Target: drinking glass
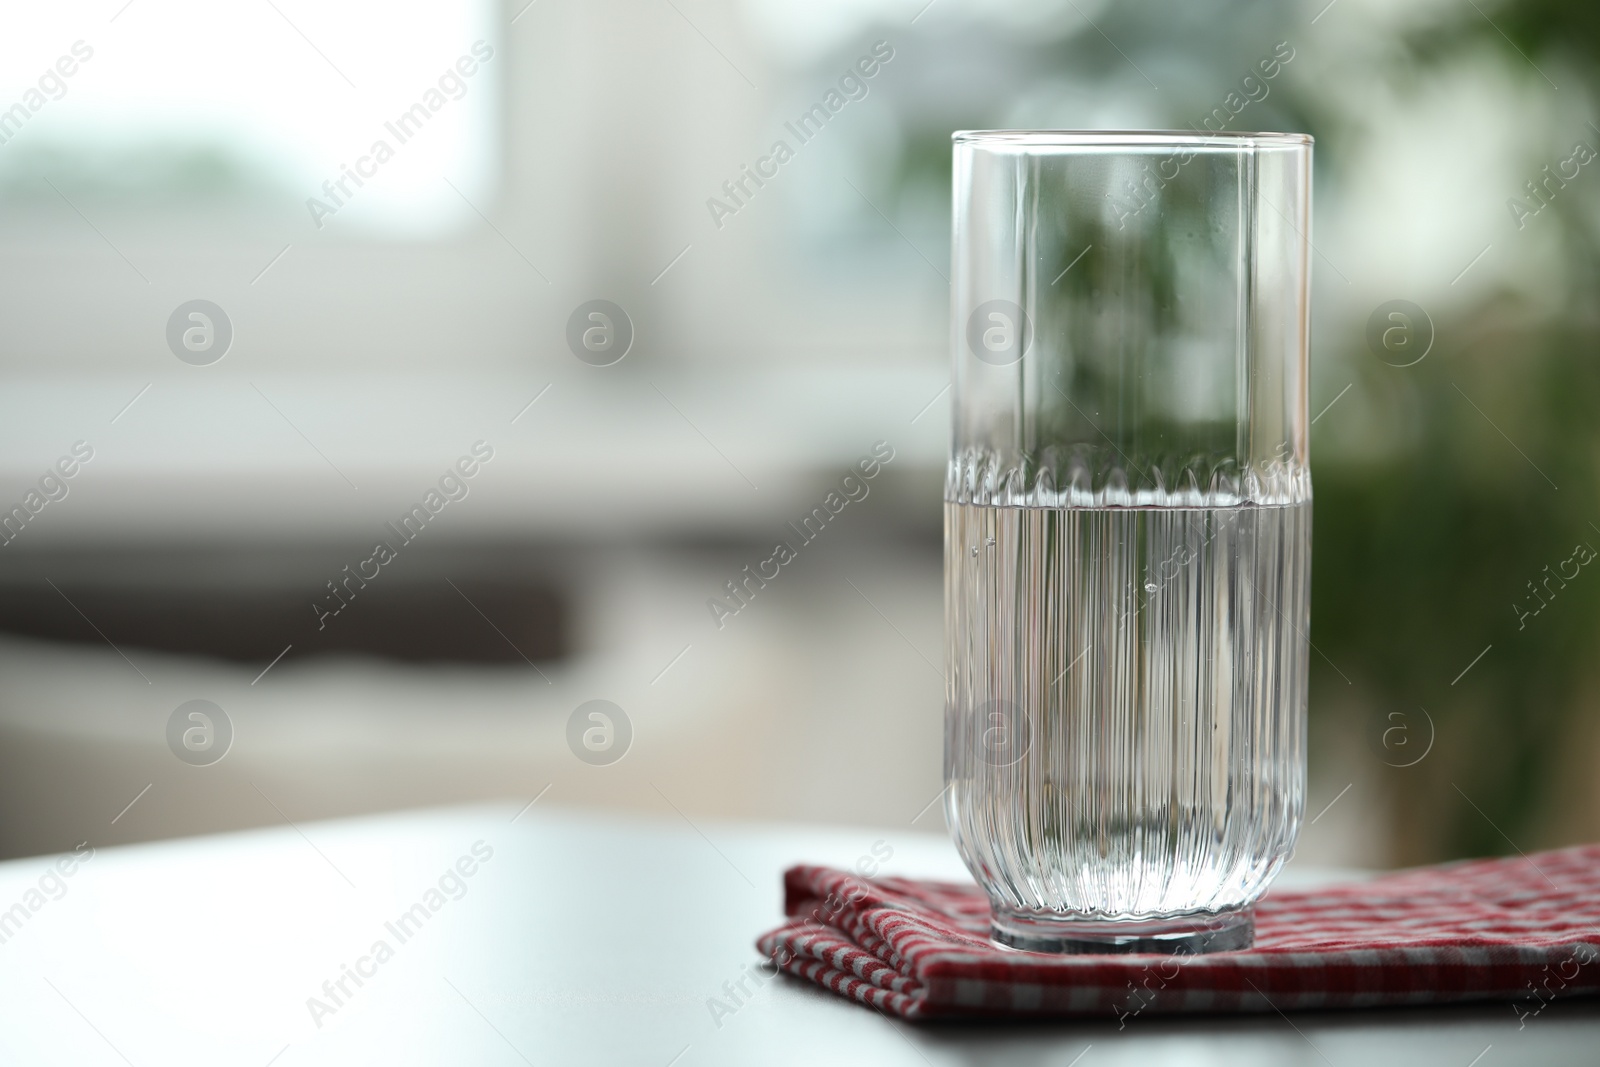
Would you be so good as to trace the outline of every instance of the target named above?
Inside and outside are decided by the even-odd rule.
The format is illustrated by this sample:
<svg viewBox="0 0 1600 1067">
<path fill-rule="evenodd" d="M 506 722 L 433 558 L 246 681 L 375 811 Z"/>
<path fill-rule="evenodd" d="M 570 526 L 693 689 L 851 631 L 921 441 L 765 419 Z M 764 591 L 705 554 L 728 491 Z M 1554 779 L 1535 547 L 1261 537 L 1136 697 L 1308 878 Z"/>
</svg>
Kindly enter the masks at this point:
<svg viewBox="0 0 1600 1067">
<path fill-rule="evenodd" d="M 1309 225 L 1312 138 L 1300 134 L 1047 131 L 991 131 L 954 134 L 952 332 L 954 355 L 953 441 L 945 493 L 946 813 L 961 856 L 990 899 L 996 941 L 1034 951 L 1206 952 L 1251 945 L 1254 903 L 1289 856 L 1303 814 L 1311 511 L 1307 437 Z"/>
</svg>

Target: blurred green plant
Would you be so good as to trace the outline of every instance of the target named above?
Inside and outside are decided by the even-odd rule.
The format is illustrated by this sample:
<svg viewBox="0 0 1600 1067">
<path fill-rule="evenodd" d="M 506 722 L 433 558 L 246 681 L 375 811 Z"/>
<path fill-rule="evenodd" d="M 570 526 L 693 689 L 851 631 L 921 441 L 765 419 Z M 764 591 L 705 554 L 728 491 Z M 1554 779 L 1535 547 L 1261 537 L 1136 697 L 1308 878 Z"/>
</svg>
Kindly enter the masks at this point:
<svg viewBox="0 0 1600 1067">
<path fill-rule="evenodd" d="M 1312 640 L 1353 682 L 1369 709 L 1368 737 L 1393 800 L 1390 859 L 1405 863 L 1537 849 L 1595 833 L 1595 791 L 1570 750 L 1600 743 L 1588 726 L 1600 639 L 1600 573 L 1572 561 L 1576 545 L 1600 550 L 1600 507 L 1596 463 L 1600 455 L 1600 328 L 1592 296 L 1600 279 L 1600 240 L 1586 210 L 1593 196 L 1579 185 L 1553 198 L 1540 224 L 1559 232 L 1561 299 L 1542 293 L 1538 303 L 1509 289 L 1438 326 L 1433 351 L 1417 365 L 1398 369 L 1366 356 L 1359 336 L 1340 337 L 1364 379 L 1358 383 L 1406 428 L 1403 448 L 1380 463 L 1314 463 L 1316 502 Z M 1600 82 L 1600 12 L 1591 6 L 1533 0 L 1462 15 L 1458 23 L 1411 43 L 1419 63 L 1438 63 L 1465 49 L 1497 48 L 1512 69 L 1560 55 L 1563 89 L 1594 97 Z M 1424 707 L 1435 728 L 1434 751 L 1415 766 L 1385 751 L 1380 738 L 1392 712 L 1401 712 L 1421 733 Z M 1328 662 L 1313 662 L 1313 705 L 1350 706 L 1336 695 L 1347 683 Z M 1329 130 L 1318 150 L 1335 161 L 1356 131 Z"/>
<path fill-rule="evenodd" d="M 1317 447 L 1339 415 L 1314 430 L 1313 718 L 1360 714 L 1375 779 L 1389 791 L 1391 825 L 1369 828 L 1393 863 L 1416 863 L 1553 846 L 1600 834 L 1599 728 L 1591 689 L 1600 679 L 1600 568 L 1568 564 L 1580 543 L 1600 551 L 1600 325 L 1600 236 L 1592 209 L 1600 177 L 1585 165 L 1584 176 L 1541 211 L 1537 223 L 1556 235 L 1558 294 L 1507 288 L 1441 321 L 1429 356 L 1411 367 L 1391 367 L 1366 350 L 1363 320 L 1320 330 L 1312 364 L 1354 371 L 1357 394 L 1393 432 L 1381 458 Z M 1128 59 L 1154 70 L 1180 37 L 1210 70 L 1165 95 L 1175 127 L 1199 117 L 1266 40 L 1308 41 L 1310 12 L 1238 2 L 1196 17 L 1175 7 L 1108 9 L 1097 21 L 1099 33 L 1072 33 L 1038 45 L 1048 65 L 1111 79 Z M 1547 79 L 1557 73 L 1563 101 L 1600 99 L 1600 7 L 1557 0 L 1516 0 L 1437 13 L 1424 30 L 1395 31 L 1384 73 L 1400 91 L 1423 84 L 1429 71 L 1467 55 L 1499 54 L 1507 70 Z M 1330 103 L 1339 85 L 1305 75 L 1281 79 L 1248 119 L 1249 127 L 1305 131 L 1317 137 L 1318 185 L 1337 196 L 1342 161 L 1360 158 L 1369 131 Z M 995 104 L 906 122 L 890 187 L 907 203 L 948 194 L 950 128 L 1014 125 L 1014 116 Z M 1514 161 L 1531 177 L 1562 156 Z M 1405 722 L 1407 750 L 1393 746 L 1395 722 Z M 1572 133 L 1600 150 L 1600 129 Z M 1248 41 L 1218 31 L 1251 25 Z"/>
</svg>

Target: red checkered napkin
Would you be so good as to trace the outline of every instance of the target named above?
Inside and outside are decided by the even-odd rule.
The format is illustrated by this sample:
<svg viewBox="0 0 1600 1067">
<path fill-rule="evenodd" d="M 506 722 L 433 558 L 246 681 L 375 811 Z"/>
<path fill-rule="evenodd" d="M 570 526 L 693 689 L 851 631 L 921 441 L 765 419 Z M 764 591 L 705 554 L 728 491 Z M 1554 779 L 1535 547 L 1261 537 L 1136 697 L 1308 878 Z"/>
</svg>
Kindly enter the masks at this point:
<svg viewBox="0 0 1600 1067">
<path fill-rule="evenodd" d="M 1502 999 L 1524 1020 L 1555 998 L 1600 992 L 1600 844 L 1513 858 L 1472 861 L 1417 869 L 1326 889 L 1273 891 L 1256 906 L 1256 944 L 1247 950 L 1186 957 L 1151 955 L 1049 955 L 998 947 L 988 939 L 989 903 L 976 885 L 892 878 L 867 879 L 826 867 L 796 866 L 785 874 L 787 923 L 757 940 L 758 949 L 783 970 L 867 1005 L 908 1019 L 1112 1015 L 1125 1019 L 1141 1013 L 1222 1012 L 1362 1007 Z"/>
</svg>

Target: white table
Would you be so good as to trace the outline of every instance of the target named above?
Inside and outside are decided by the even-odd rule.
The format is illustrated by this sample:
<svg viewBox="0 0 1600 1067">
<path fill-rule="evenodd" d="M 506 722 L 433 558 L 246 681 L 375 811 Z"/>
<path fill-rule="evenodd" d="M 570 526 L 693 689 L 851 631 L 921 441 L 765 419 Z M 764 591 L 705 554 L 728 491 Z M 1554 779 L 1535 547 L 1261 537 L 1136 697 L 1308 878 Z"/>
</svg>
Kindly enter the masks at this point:
<svg viewBox="0 0 1600 1067">
<path fill-rule="evenodd" d="M 956 876 L 960 869 L 943 838 L 903 833 L 632 820 L 559 810 L 541 803 L 518 816 L 518 805 L 427 811 L 99 850 L 62 879 L 45 857 L 0 863 L 0 910 L 22 905 L 8 924 L 0 911 L 0 1064 L 279 1066 L 310 1064 L 629 1064 L 683 1067 L 711 1064 L 1082 1064 L 1350 1065 L 1354 1067 L 1594 1063 L 1600 1039 L 1600 1003 L 1556 1002 L 1522 1028 L 1506 1003 L 1447 1009 L 1190 1019 L 1136 1018 L 1120 1033 L 1115 1022 L 920 1027 L 894 1021 L 790 979 L 744 980 L 750 993 L 730 1016 L 709 1009 L 758 962 L 751 941 L 780 917 L 780 871 L 797 859 L 849 865 L 880 841 L 895 851 L 884 872 Z M 369 973 L 334 1000 L 345 963 Z M 464 868 L 433 901 L 426 893 L 477 846 Z M 418 903 L 439 907 L 403 926 L 387 927 Z M 369 950 L 380 939 L 393 950 L 381 963 Z M 332 1009 L 314 1022 L 310 997 Z"/>
</svg>

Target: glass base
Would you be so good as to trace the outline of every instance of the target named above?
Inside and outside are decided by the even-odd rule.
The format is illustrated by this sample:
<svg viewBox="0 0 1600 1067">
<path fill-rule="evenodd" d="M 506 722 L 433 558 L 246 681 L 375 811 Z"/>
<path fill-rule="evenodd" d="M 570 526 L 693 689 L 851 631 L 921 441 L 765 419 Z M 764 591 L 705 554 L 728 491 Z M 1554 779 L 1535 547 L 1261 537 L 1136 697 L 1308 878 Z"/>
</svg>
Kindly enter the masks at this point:
<svg viewBox="0 0 1600 1067">
<path fill-rule="evenodd" d="M 996 903 L 992 907 L 992 936 L 997 943 L 1021 950 L 1049 953 L 1143 953 L 1187 955 L 1243 949 L 1252 946 L 1255 931 L 1252 906 L 1211 915 L 1191 915 L 1169 919 L 1097 920 L 1018 910 Z"/>
</svg>

